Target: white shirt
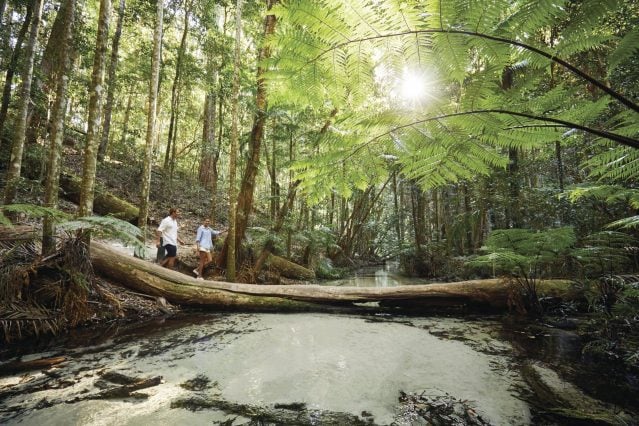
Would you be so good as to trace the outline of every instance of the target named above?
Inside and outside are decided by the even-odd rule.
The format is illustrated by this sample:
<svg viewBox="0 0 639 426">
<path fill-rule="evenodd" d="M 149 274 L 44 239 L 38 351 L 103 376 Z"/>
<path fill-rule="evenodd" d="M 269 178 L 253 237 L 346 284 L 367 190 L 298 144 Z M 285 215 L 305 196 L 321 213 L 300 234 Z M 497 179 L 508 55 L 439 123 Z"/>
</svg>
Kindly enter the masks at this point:
<svg viewBox="0 0 639 426">
<path fill-rule="evenodd" d="M 177 237 L 178 225 L 176 220 L 171 216 L 166 216 L 161 222 L 157 230 L 161 232 L 163 240 L 163 245 L 173 245 L 177 247 Z"/>
</svg>

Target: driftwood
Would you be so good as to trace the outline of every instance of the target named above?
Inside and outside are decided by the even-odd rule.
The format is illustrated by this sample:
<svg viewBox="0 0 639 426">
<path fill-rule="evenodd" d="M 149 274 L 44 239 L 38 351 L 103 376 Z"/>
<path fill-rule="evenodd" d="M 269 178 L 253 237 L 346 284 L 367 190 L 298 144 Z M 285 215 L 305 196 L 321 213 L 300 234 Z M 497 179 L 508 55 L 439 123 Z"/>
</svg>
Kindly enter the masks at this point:
<svg viewBox="0 0 639 426">
<path fill-rule="evenodd" d="M 99 215 L 111 215 L 128 222 L 136 224 L 139 213 L 139 209 L 131 203 L 121 199 L 110 193 L 96 188 L 94 199 L 93 212 Z M 80 198 L 81 180 L 77 177 L 63 174 L 60 179 L 60 186 L 63 191 L 63 197 L 79 205 Z"/>
<path fill-rule="evenodd" d="M 7 363 L 0 365 L 0 374 L 12 374 L 27 371 L 41 369 L 46 369 L 63 362 L 67 360 L 65 357 L 54 357 L 50 358 L 44 358 L 27 361 L 16 361 Z"/>
<path fill-rule="evenodd" d="M 140 379 L 128 384 L 117 387 L 100 392 L 94 395 L 89 396 L 85 399 L 100 399 L 123 398 L 129 397 L 134 392 L 143 389 L 159 385 L 162 381 L 162 376 L 158 376 L 147 379 Z"/>
<path fill-rule="evenodd" d="M 286 311 L 331 310 L 335 305 L 348 306 L 377 301 L 381 306 L 418 308 L 444 307 L 485 308 L 503 310 L 507 308 L 510 286 L 501 279 L 468 281 L 452 283 L 404 286 L 381 288 L 335 287 L 312 285 L 291 285 L 287 286 L 242 284 L 212 281 L 199 281 L 192 277 L 119 252 L 104 244 L 94 241 L 91 246 L 91 256 L 95 271 L 102 275 L 136 291 L 166 298 L 171 303 L 231 310 Z M 568 281 L 560 284 L 568 286 Z"/>
</svg>

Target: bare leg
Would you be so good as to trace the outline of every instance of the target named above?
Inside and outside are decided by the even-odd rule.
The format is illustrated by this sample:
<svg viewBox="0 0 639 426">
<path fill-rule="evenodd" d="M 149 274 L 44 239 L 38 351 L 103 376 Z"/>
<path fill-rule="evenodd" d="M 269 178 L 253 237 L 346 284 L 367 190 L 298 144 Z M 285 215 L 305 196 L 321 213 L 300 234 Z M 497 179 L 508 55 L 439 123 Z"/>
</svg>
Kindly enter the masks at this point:
<svg viewBox="0 0 639 426">
<path fill-rule="evenodd" d="M 198 275 L 200 277 L 202 277 L 203 270 L 207 263 L 205 262 L 208 256 L 207 252 L 199 251 L 199 261 L 197 269 Z"/>
</svg>

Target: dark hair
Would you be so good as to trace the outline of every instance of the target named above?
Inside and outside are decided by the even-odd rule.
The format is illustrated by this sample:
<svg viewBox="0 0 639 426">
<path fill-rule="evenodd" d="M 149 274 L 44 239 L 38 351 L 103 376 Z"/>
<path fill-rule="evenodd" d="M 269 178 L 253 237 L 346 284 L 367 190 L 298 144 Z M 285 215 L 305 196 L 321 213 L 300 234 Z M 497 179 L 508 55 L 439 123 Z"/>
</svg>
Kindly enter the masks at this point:
<svg viewBox="0 0 639 426">
<path fill-rule="evenodd" d="M 169 215 L 173 215 L 176 211 L 177 213 L 177 208 L 173 208 L 175 207 L 169 209 Z"/>
</svg>

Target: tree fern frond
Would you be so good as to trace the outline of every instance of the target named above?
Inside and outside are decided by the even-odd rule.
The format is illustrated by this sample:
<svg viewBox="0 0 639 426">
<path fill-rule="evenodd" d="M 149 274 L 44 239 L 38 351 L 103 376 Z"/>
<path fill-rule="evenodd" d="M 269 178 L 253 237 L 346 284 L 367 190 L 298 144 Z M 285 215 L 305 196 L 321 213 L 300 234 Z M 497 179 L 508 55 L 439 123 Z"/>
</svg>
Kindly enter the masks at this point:
<svg viewBox="0 0 639 426">
<path fill-rule="evenodd" d="M 622 63 L 626 60 L 635 55 L 639 47 L 639 27 L 635 27 L 622 38 L 617 45 L 617 47 L 608 55 L 608 74 L 609 74 Z"/>
</svg>

